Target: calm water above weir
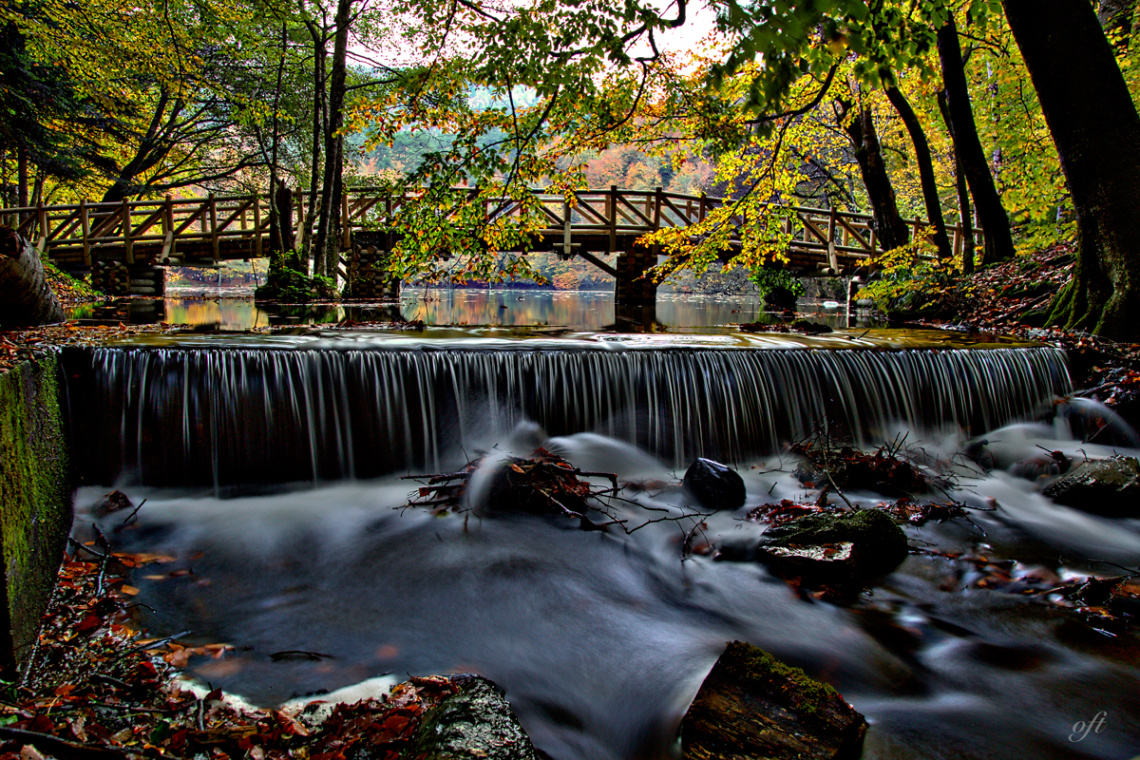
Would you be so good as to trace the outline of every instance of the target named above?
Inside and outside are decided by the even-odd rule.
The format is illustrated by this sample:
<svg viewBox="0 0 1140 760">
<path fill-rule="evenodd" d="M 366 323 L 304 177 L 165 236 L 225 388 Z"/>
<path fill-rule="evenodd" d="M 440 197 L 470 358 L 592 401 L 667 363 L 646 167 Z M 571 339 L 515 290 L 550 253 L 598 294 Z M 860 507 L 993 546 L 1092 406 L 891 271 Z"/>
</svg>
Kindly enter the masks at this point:
<svg viewBox="0 0 1140 760">
<path fill-rule="evenodd" d="M 142 620 L 158 635 L 191 629 L 194 643 L 231 643 L 234 653 L 191 663 L 198 677 L 266 705 L 379 677 L 442 672 L 480 672 L 500 683 L 538 746 L 558 760 L 676 757 L 676 724 L 727 640 L 748 640 L 832 683 L 871 723 L 864 758 L 1132 758 L 1140 745 L 1136 640 L 1098 631 L 1036 598 L 983 586 L 987 567 L 999 566 L 1015 578 L 1115 573 L 1140 563 L 1140 525 L 1056 506 L 1010 468 L 1045 447 L 1078 457 L 1137 452 L 1124 432 L 1114 446 L 1082 443 L 1069 428 L 1082 405 L 1051 405 L 1070 385 L 1062 354 L 1047 348 L 956 348 L 968 339 L 953 335 L 937 349 L 908 349 L 915 338 L 863 332 L 788 341 L 699 328 L 684 335 L 599 334 L 586 331 L 526 340 L 503 329 L 399 335 L 330 331 L 283 336 L 203 336 L 66 355 L 77 439 L 85 442 L 79 508 L 89 513 L 112 484 L 144 504 L 135 527 L 116 533 L 119 548 L 174 558 L 138 571 Z M 915 460 L 946 478 L 946 495 L 968 506 L 971 519 L 906 527 L 914 552 L 899 569 L 847 607 L 800 597 L 760 566 L 681 554 L 686 532 L 704 521 L 697 541 L 723 547 L 754 542 L 765 526 L 742 518 L 752 507 L 787 499 L 812 503 L 819 493 L 801 484 L 782 445 L 821 428 L 875 445 L 901 439 Z M 526 455 L 540 444 L 586 470 L 614 472 L 626 488 L 607 507 L 637 531 L 583 532 L 567 520 L 484 515 L 481 484 L 508 452 Z M 687 463 L 698 454 L 733 461 L 744 476 L 749 498 L 742 510 L 701 515 L 677 484 Z M 400 476 L 452 470 L 480 452 L 489 452 L 461 513 L 438 516 L 405 505 L 419 483 Z M 997 467 L 986 473 L 958 454 L 967 439 L 985 435 Z M 1072 742 L 1074 725 L 1106 712 L 1105 730 Z M 84 515 L 77 524 L 98 520 L 109 536 L 123 517 Z M 869 508 L 884 497 L 856 491 L 846 497 Z"/>
<path fill-rule="evenodd" d="M 241 330 L 278 325 L 356 321 L 421 320 L 430 325 L 480 325 L 514 327 L 559 327 L 577 330 L 603 330 L 618 324 L 612 293 L 527 290 L 433 290 L 405 288 L 398 307 L 394 304 L 372 304 L 293 306 L 263 306 L 255 304 L 250 295 L 232 291 L 170 293 L 165 300 L 149 299 L 126 300 L 101 306 L 85 305 L 72 309 L 71 318 L 218 326 L 222 330 Z M 656 324 L 633 329 L 685 329 L 774 320 L 754 297 L 661 295 L 656 308 Z M 805 317 L 837 327 L 847 324 L 844 307 L 826 307 L 821 303 L 804 303 L 801 308 Z M 852 326 L 866 326 L 861 317 L 855 317 Z M 627 323 L 623 329 L 634 327 Z"/>
</svg>

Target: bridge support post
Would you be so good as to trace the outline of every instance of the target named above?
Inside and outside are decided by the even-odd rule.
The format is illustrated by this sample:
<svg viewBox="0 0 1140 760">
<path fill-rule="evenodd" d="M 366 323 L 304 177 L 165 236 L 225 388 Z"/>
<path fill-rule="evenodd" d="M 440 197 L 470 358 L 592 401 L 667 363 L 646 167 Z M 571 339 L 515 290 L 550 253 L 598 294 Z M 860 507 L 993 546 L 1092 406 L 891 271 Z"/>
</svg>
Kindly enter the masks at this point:
<svg viewBox="0 0 1140 760">
<path fill-rule="evenodd" d="M 618 254 L 616 263 L 617 275 L 615 285 L 615 303 L 628 306 L 650 306 L 656 303 L 657 285 L 649 276 L 642 276 L 657 263 L 657 256 L 653 248 L 634 246 L 629 250 Z"/>
<path fill-rule="evenodd" d="M 120 261 L 110 261 L 98 260 L 93 263 L 91 274 L 91 283 L 93 287 L 111 296 L 163 296 L 165 292 L 165 273 L 163 268 L 144 264 L 126 264 Z"/>
<path fill-rule="evenodd" d="M 386 269 L 390 252 L 376 241 L 371 239 L 371 234 L 359 231 L 354 234 L 354 242 L 349 255 L 346 287 L 343 294 L 345 298 L 369 300 L 398 300 L 400 293 L 400 280 L 392 276 Z"/>
</svg>

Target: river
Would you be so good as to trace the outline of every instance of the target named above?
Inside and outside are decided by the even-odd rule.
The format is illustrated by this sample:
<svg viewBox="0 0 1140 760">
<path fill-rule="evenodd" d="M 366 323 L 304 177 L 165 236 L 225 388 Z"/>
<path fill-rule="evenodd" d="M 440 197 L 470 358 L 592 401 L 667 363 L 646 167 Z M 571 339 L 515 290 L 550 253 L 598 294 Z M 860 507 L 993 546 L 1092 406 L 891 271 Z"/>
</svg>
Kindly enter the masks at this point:
<svg viewBox="0 0 1140 760">
<path fill-rule="evenodd" d="M 1021 589 L 1032 580 L 1116 574 L 1140 563 L 1140 523 L 1100 517 L 1050 502 L 1040 483 L 1015 476 L 1013 464 L 1046 448 L 1078 458 L 1138 450 L 1077 440 L 1051 401 L 1070 387 L 1064 357 L 1050 348 L 975 345 L 972 336 L 899 334 L 862 328 L 814 338 L 748 335 L 716 324 L 755 321 L 755 307 L 720 299 L 658 304 L 662 334 L 598 331 L 613 320 L 612 299 L 484 292 L 402 301 L 403 315 L 437 324 L 465 315 L 478 328 L 427 328 L 422 334 L 310 329 L 293 335 L 193 335 L 101 349 L 69 369 L 78 432 L 91 456 L 78 464 L 88 484 L 76 496 L 82 524 L 98 521 L 123 549 L 166 557 L 135 574 L 141 620 L 156 635 L 189 630 L 188 643 L 230 643 L 233 652 L 192 662 L 194 676 L 265 706 L 374 679 L 402 680 L 409 674 L 479 672 L 500 683 L 536 744 L 557 760 L 625 760 L 678 757 L 677 723 L 727 640 L 747 640 L 833 684 L 870 722 L 863 758 L 1132 758 L 1140 745 L 1136 638 L 1094 626 Z M 866 448 L 902 440 L 905 454 L 945 478 L 946 498 L 962 503 L 970 517 L 905 527 L 913 551 L 901 567 L 848 604 L 799 595 L 760 566 L 682 552 L 688 532 L 713 547 L 753 542 L 765 528 L 745 515 L 763 503 L 812 502 L 819 493 L 799 482 L 784 445 L 820 428 L 855 436 Z M 482 452 L 487 473 L 510 451 L 525 456 L 540 444 L 585 470 L 614 472 L 625 490 L 605 507 L 636 531 L 582 532 L 568 519 L 487 515 L 476 485 L 460 509 L 441 514 L 406 505 L 420 483 L 402 476 L 449 471 Z M 698 454 L 734 462 L 749 494 L 744 508 L 701 514 L 678 484 L 688 462 Z M 97 517 L 94 508 L 111 486 L 145 504 L 130 527 L 115 533 L 121 515 Z M 985 436 L 997 467 L 987 473 L 958 454 L 965 442 Z M 845 496 L 863 508 L 885 501 L 879 494 L 855 492 Z M 1079 732 L 1103 712 L 1102 731 Z"/>
</svg>

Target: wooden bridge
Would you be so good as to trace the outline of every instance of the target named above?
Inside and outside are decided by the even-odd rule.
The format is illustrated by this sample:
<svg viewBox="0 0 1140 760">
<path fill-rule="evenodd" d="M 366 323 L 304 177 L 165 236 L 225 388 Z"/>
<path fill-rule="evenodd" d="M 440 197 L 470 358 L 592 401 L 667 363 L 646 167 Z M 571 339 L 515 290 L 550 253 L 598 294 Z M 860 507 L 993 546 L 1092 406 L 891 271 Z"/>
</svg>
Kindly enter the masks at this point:
<svg viewBox="0 0 1140 760">
<path fill-rule="evenodd" d="M 0 209 L 0 222 L 14 227 L 61 267 L 72 269 L 90 268 L 97 262 L 119 262 L 124 264 L 203 266 L 229 260 L 263 257 L 269 254 L 269 196 L 255 195 L 212 195 L 202 198 L 123 201 L 119 203 L 87 203 Z M 630 250 L 635 240 L 646 233 L 666 227 L 685 227 L 704 219 L 711 210 L 724 205 L 725 199 L 665 192 L 611 189 L 577 191 L 573 205 L 560 195 L 535 190 L 548 223 L 534 249 L 581 256 L 614 275 L 614 269 L 594 255 Z M 811 273 L 827 266 L 836 271 L 851 271 L 879 251 L 869 215 L 791 206 L 784 231 L 791 236 L 789 267 Z M 343 233 L 342 249 L 350 250 L 356 231 L 380 229 L 397 217 L 407 198 L 367 188 L 347 191 L 340 211 Z M 514 201 L 487 201 L 485 214 L 488 221 L 521 216 L 521 205 Z M 948 227 L 956 251 L 961 251 L 964 240 L 961 226 Z M 299 193 L 293 219 L 304 219 L 303 195 Z M 927 223 L 917 218 L 911 224 L 919 235 Z"/>
</svg>

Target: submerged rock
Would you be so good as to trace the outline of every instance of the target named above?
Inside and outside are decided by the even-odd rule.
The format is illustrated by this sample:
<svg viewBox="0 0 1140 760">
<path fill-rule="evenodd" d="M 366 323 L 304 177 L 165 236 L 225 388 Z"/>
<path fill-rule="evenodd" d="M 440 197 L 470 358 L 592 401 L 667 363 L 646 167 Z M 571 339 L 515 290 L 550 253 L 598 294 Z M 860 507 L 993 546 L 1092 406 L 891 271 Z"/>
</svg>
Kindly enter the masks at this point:
<svg viewBox="0 0 1140 760">
<path fill-rule="evenodd" d="M 1029 480 L 1038 480 L 1062 474 L 1068 471 L 1072 464 L 1071 459 L 1061 451 L 1050 451 L 1015 462 L 1010 468 L 1010 474 Z"/>
<path fill-rule="evenodd" d="M 698 502 L 703 507 L 710 509 L 736 509 L 744 504 L 746 496 L 746 488 L 740 475 L 734 470 L 723 464 L 704 458 L 697 458 L 686 472 L 682 485 Z"/>
<path fill-rule="evenodd" d="M 821 323 L 803 319 L 794 321 L 791 325 L 792 329 L 801 331 L 809 335 L 830 333 L 834 330 L 829 326 Z"/>
<path fill-rule="evenodd" d="M 854 590 L 866 586 L 872 578 L 892 572 L 908 555 L 908 546 L 905 534 L 888 515 L 877 510 L 862 510 L 854 512 L 813 514 L 805 516 L 787 524 L 769 529 L 763 534 L 755 551 L 756 559 L 766 564 L 773 573 L 787 579 L 798 578 L 807 586 L 827 586 L 837 590 Z"/>
<path fill-rule="evenodd" d="M 473 675 L 451 679 L 461 688 L 459 692 L 449 697 L 426 714 L 417 730 L 407 755 L 421 760 L 465 760 L 477 758 L 484 760 L 538 760 L 539 756 L 519 723 L 510 706 L 492 681 Z"/>
<path fill-rule="evenodd" d="M 1131 517 L 1140 516 L 1140 462 L 1134 457 L 1115 456 L 1107 459 L 1086 461 L 1079 464 L 1043 490 L 1043 494 L 1058 503 L 1092 513 L 1117 517 Z"/>
<path fill-rule="evenodd" d="M 763 758 L 774 760 L 796 759 L 811 760 L 857 758 L 861 752 L 867 722 L 831 686 L 811 679 L 803 671 L 780 662 L 755 646 L 740 642 L 731 642 L 706 678 L 681 724 L 683 760 L 717 760 Z"/>
</svg>

